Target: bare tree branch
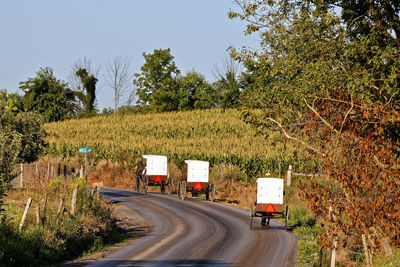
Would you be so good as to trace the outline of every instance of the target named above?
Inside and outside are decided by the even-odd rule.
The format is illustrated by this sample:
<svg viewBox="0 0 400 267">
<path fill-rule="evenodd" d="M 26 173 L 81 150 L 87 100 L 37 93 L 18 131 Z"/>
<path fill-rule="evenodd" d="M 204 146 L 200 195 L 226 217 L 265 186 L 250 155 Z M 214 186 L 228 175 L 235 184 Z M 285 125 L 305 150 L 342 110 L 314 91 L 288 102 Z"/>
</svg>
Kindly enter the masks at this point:
<svg viewBox="0 0 400 267">
<path fill-rule="evenodd" d="M 280 129 L 285 136 L 287 138 L 291 140 L 295 141 L 299 143 L 310 150 L 320 155 L 324 156 L 326 155 L 319 150 L 311 146 L 302 140 L 292 136 L 288 134 L 283 125 L 276 120 L 270 117 L 267 117 L 268 120 L 276 124 Z M 262 105 L 264 109 L 266 109 L 265 104 L 257 97 L 258 102 Z"/>
<path fill-rule="evenodd" d="M 68 77 L 68 81 L 73 91 L 82 91 L 83 89 L 81 78 L 76 75 L 76 73 L 80 68 L 85 69 L 86 69 L 89 74 L 93 74 L 96 78 L 97 77 L 100 70 L 100 66 L 96 68 L 92 65 L 92 61 L 86 57 L 82 58 L 81 58 L 74 62 L 72 66 L 71 67 L 70 73 Z"/>
<path fill-rule="evenodd" d="M 113 89 L 114 91 L 114 113 L 116 113 L 119 102 L 120 103 L 121 99 L 127 88 L 130 83 L 130 76 L 129 72 L 130 66 L 130 58 L 126 56 L 115 56 L 112 60 L 108 62 L 106 71 L 106 75 L 104 77 L 105 85 Z"/>
<path fill-rule="evenodd" d="M 126 101 L 126 105 L 129 107 L 133 105 L 137 100 L 136 89 L 136 87 L 133 87 L 129 94 L 129 95 Z"/>
<path fill-rule="evenodd" d="M 313 107 L 309 105 L 305 98 L 303 98 L 304 101 L 308 108 L 312 111 L 313 111 L 314 115 L 315 113 L 317 117 L 329 128 L 333 131 L 338 134 L 340 134 L 340 132 L 336 129 L 334 128 L 332 124 L 331 124 L 320 115 Z"/>
</svg>

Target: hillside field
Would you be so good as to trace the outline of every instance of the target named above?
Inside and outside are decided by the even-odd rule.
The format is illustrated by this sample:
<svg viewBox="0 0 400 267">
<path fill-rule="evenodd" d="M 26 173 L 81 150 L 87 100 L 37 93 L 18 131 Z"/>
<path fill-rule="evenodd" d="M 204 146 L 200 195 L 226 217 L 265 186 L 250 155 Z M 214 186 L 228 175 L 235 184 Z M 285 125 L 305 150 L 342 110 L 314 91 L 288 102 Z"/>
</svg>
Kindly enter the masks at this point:
<svg viewBox="0 0 400 267">
<path fill-rule="evenodd" d="M 186 159 L 209 160 L 211 165 L 226 164 L 237 166 L 243 173 L 246 180 L 252 181 L 258 175 L 269 173 L 282 176 L 290 163 L 299 169 L 304 165 L 301 160 L 293 159 L 294 148 L 291 146 L 285 147 L 277 135 L 267 138 L 257 134 L 240 119 L 240 112 L 236 110 L 228 110 L 224 112 L 219 109 L 175 112 L 152 114 L 138 114 L 99 116 L 87 119 L 76 119 L 46 124 L 45 128 L 49 134 L 48 139 L 50 145 L 47 153 L 52 155 L 61 156 L 65 158 L 75 156 L 79 147 L 92 147 L 91 157 L 116 161 L 127 160 L 132 162 L 143 154 L 154 154 L 167 155 L 177 166 L 181 166 Z"/>
</svg>

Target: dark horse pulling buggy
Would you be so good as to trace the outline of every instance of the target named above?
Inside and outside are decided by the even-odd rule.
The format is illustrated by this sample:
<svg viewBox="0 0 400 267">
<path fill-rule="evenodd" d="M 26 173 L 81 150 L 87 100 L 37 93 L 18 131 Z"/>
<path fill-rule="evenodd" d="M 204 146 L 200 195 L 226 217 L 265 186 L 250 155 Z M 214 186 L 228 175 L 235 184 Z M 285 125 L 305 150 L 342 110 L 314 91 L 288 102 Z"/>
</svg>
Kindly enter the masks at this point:
<svg viewBox="0 0 400 267">
<path fill-rule="evenodd" d="M 141 160 L 137 163 L 136 178 L 136 191 L 138 192 L 143 191 L 146 195 L 148 186 L 160 186 L 161 193 L 164 193 L 166 188 L 169 195 L 172 191 L 172 177 L 169 175 L 167 161 L 167 157 L 158 155 L 143 155 Z M 145 164 L 143 163 L 143 159 L 145 160 Z"/>
<path fill-rule="evenodd" d="M 178 198 L 182 200 L 186 199 L 186 193 L 191 192 L 193 196 L 197 196 L 200 194 L 205 194 L 207 200 L 214 201 L 215 192 L 215 188 L 214 184 L 209 182 L 209 162 L 196 160 L 185 160 L 185 163 L 182 168 L 182 175 L 180 180 L 178 184 Z"/>
<path fill-rule="evenodd" d="M 253 217 L 261 217 L 261 226 L 264 228 L 269 228 L 270 219 L 277 218 L 285 218 L 285 229 L 288 230 L 288 223 L 289 209 L 288 205 L 284 211 L 283 197 L 284 191 L 284 183 L 283 179 L 275 178 L 257 178 L 257 199 L 255 203 L 255 209 L 251 204 L 250 211 L 250 230 L 254 229 L 253 228 Z"/>
</svg>

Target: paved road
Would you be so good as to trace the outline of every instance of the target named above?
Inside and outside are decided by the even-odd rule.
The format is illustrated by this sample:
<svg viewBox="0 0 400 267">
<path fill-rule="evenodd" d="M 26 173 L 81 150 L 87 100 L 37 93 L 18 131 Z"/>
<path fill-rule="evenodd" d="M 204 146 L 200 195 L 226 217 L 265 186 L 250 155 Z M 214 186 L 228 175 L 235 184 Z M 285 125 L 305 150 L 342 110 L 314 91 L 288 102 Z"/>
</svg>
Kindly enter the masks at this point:
<svg viewBox="0 0 400 267">
<path fill-rule="evenodd" d="M 190 198 L 184 201 L 179 201 L 175 195 L 169 196 L 158 193 L 138 194 L 130 190 L 112 189 L 104 189 L 105 196 L 126 206 L 140 213 L 151 226 L 150 231 L 143 237 L 104 259 L 89 265 L 93 267 L 104 266 L 211 266 L 223 267 L 228 266 L 294 266 L 296 257 L 297 245 L 297 238 L 295 234 L 284 230 L 284 226 L 272 221 L 270 230 L 249 230 L 249 215 L 247 211 L 195 198 Z"/>
</svg>

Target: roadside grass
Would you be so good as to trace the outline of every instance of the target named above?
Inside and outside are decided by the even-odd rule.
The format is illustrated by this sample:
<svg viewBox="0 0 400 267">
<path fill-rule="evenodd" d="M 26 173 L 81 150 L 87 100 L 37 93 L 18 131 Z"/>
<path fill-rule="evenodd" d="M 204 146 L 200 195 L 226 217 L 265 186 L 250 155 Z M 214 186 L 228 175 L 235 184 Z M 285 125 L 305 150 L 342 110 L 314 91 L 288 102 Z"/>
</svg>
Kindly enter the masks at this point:
<svg viewBox="0 0 400 267">
<path fill-rule="evenodd" d="M 100 199 L 89 197 L 84 181 L 75 180 L 74 182 L 58 177 L 42 187 L 31 185 L 21 188 L 12 188 L 8 190 L 5 199 L 4 211 L 1 216 L 0 227 L 0 266 L 46 266 L 55 265 L 62 261 L 98 251 L 111 244 L 122 241 L 128 237 L 118 230 L 110 205 Z M 73 185 L 79 184 L 77 207 L 77 211 L 74 216 L 70 214 L 70 207 Z M 21 219 L 28 197 L 33 199 L 27 218 L 21 231 L 18 230 L 18 225 Z M 40 223 L 36 225 L 36 206 L 39 202 L 41 210 Z M 62 209 L 58 212 L 62 196 L 65 200 Z M 47 195 L 47 203 L 45 200 Z"/>
<path fill-rule="evenodd" d="M 387 267 L 400 266 L 400 248 L 395 248 L 393 251 L 393 256 L 383 256 L 376 258 L 374 263 L 373 266 L 376 267 Z"/>
</svg>

